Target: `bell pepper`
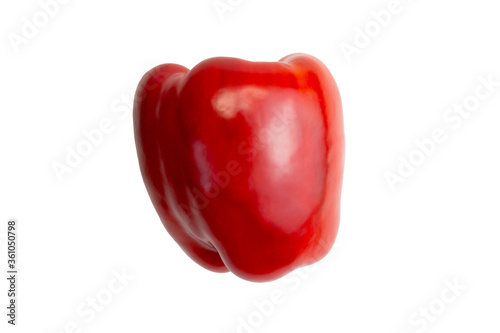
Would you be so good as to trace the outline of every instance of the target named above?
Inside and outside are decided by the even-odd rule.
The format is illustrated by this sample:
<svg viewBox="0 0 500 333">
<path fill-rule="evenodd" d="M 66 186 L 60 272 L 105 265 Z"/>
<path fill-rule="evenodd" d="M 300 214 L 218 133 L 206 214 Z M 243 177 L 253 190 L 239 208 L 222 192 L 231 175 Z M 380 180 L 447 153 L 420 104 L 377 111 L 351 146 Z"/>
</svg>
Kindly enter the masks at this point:
<svg viewBox="0 0 500 333">
<path fill-rule="evenodd" d="M 134 129 L 139 165 L 147 191 L 165 228 L 186 254 L 203 267 L 216 272 L 232 272 L 243 279 L 259 282 L 275 280 L 299 267 L 315 263 L 326 255 L 332 247 L 338 231 L 344 159 L 344 134 L 341 101 L 336 83 L 325 65 L 314 57 L 303 54 L 292 54 L 276 62 L 252 62 L 234 58 L 218 57 L 205 60 L 190 70 L 177 64 L 162 64 L 148 71 L 139 83 L 134 102 Z"/>
</svg>

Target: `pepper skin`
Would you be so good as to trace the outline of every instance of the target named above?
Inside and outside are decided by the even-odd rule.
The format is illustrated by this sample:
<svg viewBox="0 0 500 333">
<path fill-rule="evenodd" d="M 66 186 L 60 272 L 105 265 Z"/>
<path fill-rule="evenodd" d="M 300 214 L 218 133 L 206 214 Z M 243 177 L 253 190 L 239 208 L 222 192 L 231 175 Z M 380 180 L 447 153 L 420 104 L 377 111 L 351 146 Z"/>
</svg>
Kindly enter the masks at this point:
<svg viewBox="0 0 500 333">
<path fill-rule="evenodd" d="M 205 60 L 191 70 L 176 64 L 160 65 L 147 72 L 140 82 L 134 101 L 134 130 L 140 168 L 149 195 L 162 222 L 172 237 L 195 262 L 214 272 L 232 272 L 243 279 L 259 282 L 275 280 L 297 268 L 314 263 L 324 257 L 332 247 L 338 231 L 344 158 L 344 134 L 341 101 L 337 86 L 326 66 L 313 56 L 293 53 L 277 62 L 251 62 L 234 58 L 218 57 Z"/>
</svg>

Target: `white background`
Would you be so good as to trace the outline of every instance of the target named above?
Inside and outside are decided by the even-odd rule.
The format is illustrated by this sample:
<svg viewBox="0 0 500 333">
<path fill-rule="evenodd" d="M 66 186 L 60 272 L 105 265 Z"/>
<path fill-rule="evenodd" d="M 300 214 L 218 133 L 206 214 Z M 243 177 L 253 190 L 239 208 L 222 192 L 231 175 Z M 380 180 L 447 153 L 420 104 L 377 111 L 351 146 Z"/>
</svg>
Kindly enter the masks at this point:
<svg viewBox="0 0 500 333">
<path fill-rule="evenodd" d="M 358 29 L 375 28 L 371 12 L 386 9 L 391 1 L 297 1 L 233 0 L 232 10 L 219 15 L 210 0 L 188 1 L 125 1 L 69 0 L 33 35 L 16 48 L 9 39 L 15 34 L 22 36 L 22 27 L 42 10 L 37 0 L 1 1 L 0 122 L 0 172 L 1 268 L 5 271 L 5 226 L 8 218 L 17 218 L 20 225 L 18 327 L 6 325 L 6 280 L 0 282 L 1 331 L 56 333 L 73 332 L 239 332 L 264 332 L 500 332 L 499 192 L 500 86 L 454 129 L 443 117 L 449 108 L 473 96 L 482 76 L 500 82 L 499 8 L 493 0 L 456 1 L 402 0 L 398 13 L 349 59 L 341 51 L 342 43 L 354 44 Z M 230 275 L 208 272 L 191 261 L 164 230 L 145 190 L 138 167 L 133 136 L 130 99 L 139 79 L 149 68 L 168 61 L 190 67 L 211 56 L 233 56 L 255 61 L 273 61 L 293 52 L 305 52 L 320 58 L 330 69 L 340 88 L 344 107 L 347 149 L 341 225 L 337 246 L 327 258 L 311 268 L 270 283 L 255 284 Z M 441 128 L 448 137 L 392 192 L 384 176 L 388 172 L 398 173 L 399 157 L 407 159 L 417 148 L 415 141 L 430 138 L 434 129 Z M 59 180 L 51 164 L 65 161 L 68 146 L 74 149 L 85 138 L 82 131 L 96 129 L 104 118 L 113 122 L 113 128 L 82 162 Z M 111 295 L 105 290 L 122 269 L 133 279 L 91 318 L 77 314 L 92 297 Z M 273 293 L 282 294 L 281 302 L 261 312 L 254 301 L 267 304 Z M 452 282 L 467 288 L 454 294 L 446 288 Z M 417 314 L 431 306 L 432 321 Z"/>
</svg>

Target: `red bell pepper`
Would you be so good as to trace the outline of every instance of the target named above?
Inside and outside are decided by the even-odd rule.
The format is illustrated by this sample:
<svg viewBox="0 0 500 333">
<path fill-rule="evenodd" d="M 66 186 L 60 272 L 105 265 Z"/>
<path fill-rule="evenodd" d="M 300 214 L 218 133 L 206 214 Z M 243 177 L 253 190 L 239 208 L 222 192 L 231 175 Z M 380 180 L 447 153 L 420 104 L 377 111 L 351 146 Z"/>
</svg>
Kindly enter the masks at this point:
<svg viewBox="0 0 500 333">
<path fill-rule="evenodd" d="M 205 60 L 191 70 L 176 64 L 160 65 L 147 72 L 139 84 L 134 104 L 134 129 L 140 167 L 148 193 L 166 229 L 185 252 L 200 265 L 215 272 L 230 271 L 242 278 L 252 281 L 268 281 L 276 279 L 301 266 L 312 264 L 326 255 L 333 245 L 338 230 L 344 158 L 344 134 L 341 101 L 337 86 L 326 66 L 313 56 L 293 53 L 277 62 L 251 62 L 233 58 L 218 57 Z"/>
</svg>

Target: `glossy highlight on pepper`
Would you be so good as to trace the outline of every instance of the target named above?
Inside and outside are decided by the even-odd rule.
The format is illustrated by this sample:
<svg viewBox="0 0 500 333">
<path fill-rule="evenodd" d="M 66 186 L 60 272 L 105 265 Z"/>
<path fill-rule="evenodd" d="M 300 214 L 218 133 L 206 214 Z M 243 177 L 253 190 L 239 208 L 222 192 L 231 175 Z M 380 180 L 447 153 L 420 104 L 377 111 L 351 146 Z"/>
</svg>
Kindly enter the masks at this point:
<svg viewBox="0 0 500 333">
<path fill-rule="evenodd" d="M 338 231 L 344 159 L 344 133 L 341 101 L 336 83 L 325 65 L 314 57 L 303 54 L 292 54 L 276 62 L 252 62 L 234 58 L 221 57 L 206 59 L 190 70 L 177 64 L 160 65 L 147 72 L 138 86 L 134 103 L 134 128 L 139 164 L 145 185 L 156 211 L 167 230 L 188 256 L 203 267 L 216 272 L 231 272 L 244 279 L 257 282 L 274 280 L 302 266 L 312 264 L 325 256 L 333 245 Z"/>
</svg>

